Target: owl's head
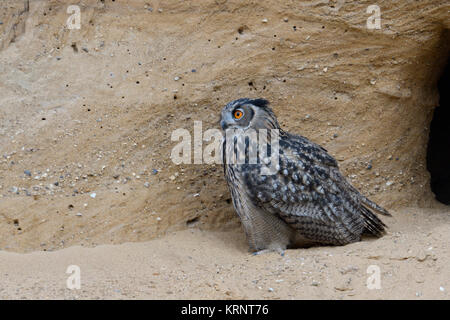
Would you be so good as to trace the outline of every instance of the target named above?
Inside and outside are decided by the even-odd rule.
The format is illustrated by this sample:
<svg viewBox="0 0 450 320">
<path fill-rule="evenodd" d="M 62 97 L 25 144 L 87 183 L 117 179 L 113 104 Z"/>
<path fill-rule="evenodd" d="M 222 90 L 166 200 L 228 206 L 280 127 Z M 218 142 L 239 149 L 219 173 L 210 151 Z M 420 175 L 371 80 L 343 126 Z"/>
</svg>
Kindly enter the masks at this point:
<svg viewBox="0 0 450 320">
<path fill-rule="evenodd" d="M 258 99 L 240 98 L 229 103 L 222 109 L 220 124 L 223 130 L 230 129 L 239 129 L 246 130 L 250 128 L 257 130 L 260 129 L 280 129 L 279 125 L 275 115 L 269 106 L 269 102 L 264 99 Z"/>
</svg>

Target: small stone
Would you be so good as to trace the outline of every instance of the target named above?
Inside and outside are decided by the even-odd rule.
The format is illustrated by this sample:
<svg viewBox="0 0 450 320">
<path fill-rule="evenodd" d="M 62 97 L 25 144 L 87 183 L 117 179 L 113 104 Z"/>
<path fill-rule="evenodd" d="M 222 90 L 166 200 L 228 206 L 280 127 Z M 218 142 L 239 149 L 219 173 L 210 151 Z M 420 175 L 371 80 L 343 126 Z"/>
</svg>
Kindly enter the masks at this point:
<svg viewBox="0 0 450 320">
<path fill-rule="evenodd" d="M 176 81 L 180 80 L 180 77 L 176 76 L 177 77 L 174 77 L 175 82 Z"/>
<path fill-rule="evenodd" d="M 351 287 L 347 286 L 344 284 L 345 285 L 335 286 L 335 290 L 340 291 L 351 291 L 352 289 Z"/>
<path fill-rule="evenodd" d="M 30 170 L 26 170 L 25 169 L 24 174 L 31 177 L 31 175 L 32 175 Z"/>
<path fill-rule="evenodd" d="M 76 216 L 81 217 L 82 215 L 82 213 L 78 213 L 80 212 L 76 213 Z"/>
<path fill-rule="evenodd" d="M 265 19 L 262 19 L 263 24 L 264 23 L 268 23 L 268 19 L 267 18 L 263 18 Z"/>
<path fill-rule="evenodd" d="M 164 12 L 163 11 L 163 9 L 159 8 L 158 11 L 160 13 Z"/>
<path fill-rule="evenodd" d="M 349 265 L 345 267 L 340 270 L 341 274 L 345 275 L 346 274 L 350 273 L 354 273 L 358 271 L 359 269 L 358 267 L 350 265 Z"/>
<path fill-rule="evenodd" d="M 390 186 L 395 182 L 391 181 L 387 181 L 389 182 L 386 182 L 386 186 Z"/>
<path fill-rule="evenodd" d="M 149 188 L 150 185 L 149 182 L 145 182 L 144 185 L 144 187 Z"/>
<path fill-rule="evenodd" d="M 91 192 L 90 197 L 94 199 L 96 197 L 96 193 L 92 193 Z"/>
<path fill-rule="evenodd" d="M 446 291 L 445 290 L 445 288 L 441 286 L 440 285 L 439 290 L 442 292 Z"/>
<path fill-rule="evenodd" d="M 157 169 L 152 169 L 152 174 L 155 175 L 159 172 L 158 171 Z"/>
<path fill-rule="evenodd" d="M 273 288 L 269 288 L 268 290 L 269 292 L 273 292 L 275 290 Z"/>
<path fill-rule="evenodd" d="M 289 21 L 287 17 L 284 17 L 283 20 L 284 22 L 288 22 Z"/>
</svg>

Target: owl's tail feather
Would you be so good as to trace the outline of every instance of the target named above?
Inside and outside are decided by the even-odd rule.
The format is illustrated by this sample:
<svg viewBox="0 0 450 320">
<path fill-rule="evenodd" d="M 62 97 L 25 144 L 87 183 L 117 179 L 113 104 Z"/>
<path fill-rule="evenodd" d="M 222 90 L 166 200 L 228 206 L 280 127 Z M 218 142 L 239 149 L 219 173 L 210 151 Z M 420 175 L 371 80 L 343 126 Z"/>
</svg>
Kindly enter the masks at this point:
<svg viewBox="0 0 450 320">
<path fill-rule="evenodd" d="M 364 218 L 365 228 L 366 233 L 373 235 L 377 237 L 380 237 L 385 234 L 385 228 L 387 228 L 387 226 L 373 213 L 367 208 L 363 206 L 361 206 L 361 213 Z"/>
<path fill-rule="evenodd" d="M 369 208 L 374 210 L 382 215 L 391 216 L 391 214 L 385 209 L 381 207 L 363 195 L 361 195 L 361 200 L 363 204 L 364 205 Z"/>
</svg>

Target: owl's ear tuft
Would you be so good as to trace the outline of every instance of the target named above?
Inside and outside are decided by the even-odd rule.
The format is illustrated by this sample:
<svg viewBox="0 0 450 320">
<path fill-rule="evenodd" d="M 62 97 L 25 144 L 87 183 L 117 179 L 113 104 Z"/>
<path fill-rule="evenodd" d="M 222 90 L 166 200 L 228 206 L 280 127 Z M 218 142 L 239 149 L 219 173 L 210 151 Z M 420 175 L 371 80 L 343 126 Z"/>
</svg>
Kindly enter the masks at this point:
<svg viewBox="0 0 450 320">
<path fill-rule="evenodd" d="M 270 104 L 269 101 L 261 98 L 259 99 L 255 99 L 250 101 L 248 101 L 252 104 L 261 108 L 268 108 L 269 104 Z"/>
</svg>

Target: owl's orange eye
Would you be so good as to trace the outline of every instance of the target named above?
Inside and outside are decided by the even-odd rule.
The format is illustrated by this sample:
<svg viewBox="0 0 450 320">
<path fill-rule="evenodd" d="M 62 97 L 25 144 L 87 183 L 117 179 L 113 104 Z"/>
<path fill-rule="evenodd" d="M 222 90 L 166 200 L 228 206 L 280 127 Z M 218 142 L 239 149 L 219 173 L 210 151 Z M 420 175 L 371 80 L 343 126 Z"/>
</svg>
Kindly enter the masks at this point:
<svg viewBox="0 0 450 320">
<path fill-rule="evenodd" d="M 235 110 L 233 116 L 234 114 L 235 119 L 239 119 L 242 118 L 243 114 L 244 113 L 240 110 Z"/>
</svg>

